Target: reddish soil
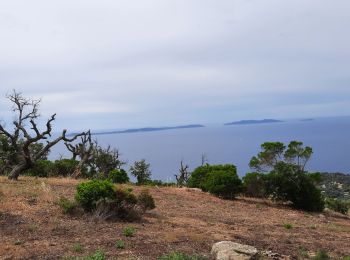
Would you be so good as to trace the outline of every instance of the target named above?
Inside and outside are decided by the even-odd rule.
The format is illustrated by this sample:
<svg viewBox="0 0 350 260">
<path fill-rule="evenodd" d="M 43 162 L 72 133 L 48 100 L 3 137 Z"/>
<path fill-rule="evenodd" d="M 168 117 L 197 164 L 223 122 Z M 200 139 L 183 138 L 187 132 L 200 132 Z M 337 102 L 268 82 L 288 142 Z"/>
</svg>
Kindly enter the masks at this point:
<svg viewBox="0 0 350 260">
<path fill-rule="evenodd" d="M 85 256 L 94 252 L 98 249 L 104 251 L 108 259 L 155 259 L 159 256 L 174 251 L 208 255 L 214 242 L 228 240 L 254 246 L 261 250 L 267 250 L 301 259 L 306 250 L 311 255 L 321 249 L 326 251 L 335 259 L 350 255 L 350 217 L 327 211 L 321 214 L 312 214 L 294 210 L 282 205 L 277 205 L 267 200 L 255 200 L 241 197 L 233 201 L 223 200 L 199 191 L 182 188 L 165 188 L 148 187 L 156 202 L 157 208 L 147 213 L 141 222 L 133 223 L 93 221 L 89 216 L 71 216 L 63 214 L 56 202 L 61 195 L 73 199 L 76 185 L 79 181 L 67 179 L 39 179 L 23 177 L 17 183 L 0 176 L 0 259 L 60 259 L 73 256 Z M 137 230 L 133 237 L 124 237 L 122 229 L 130 225 Z M 125 249 L 119 249 L 115 245 L 118 240 L 125 241 Z M 136 194 L 146 187 L 132 186 Z M 293 228 L 287 229 L 283 224 L 291 224 Z M 76 249 L 80 244 L 81 250 Z"/>
</svg>

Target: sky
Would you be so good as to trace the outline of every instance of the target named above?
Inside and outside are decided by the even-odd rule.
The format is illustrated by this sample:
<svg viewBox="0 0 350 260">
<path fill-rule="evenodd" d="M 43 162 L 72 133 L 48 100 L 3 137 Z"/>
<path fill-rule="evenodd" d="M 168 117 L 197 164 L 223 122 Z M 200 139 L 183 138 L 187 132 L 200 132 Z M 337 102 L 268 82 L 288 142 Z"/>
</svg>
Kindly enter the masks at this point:
<svg viewBox="0 0 350 260">
<path fill-rule="evenodd" d="M 21 92 L 27 97 L 42 99 L 41 112 L 44 119 L 53 113 L 57 113 L 56 127 L 74 129 L 110 129 L 202 123 L 223 123 L 244 119 L 278 118 L 279 119 L 350 115 L 350 36 L 348 28 L 350 24 L 350 1 L 346 0 L 148 0 L 30 0 L 0 0 L 0 119 L 10 118 L 10 104 L 5 97 L 14 89 Z"/>
</svg>

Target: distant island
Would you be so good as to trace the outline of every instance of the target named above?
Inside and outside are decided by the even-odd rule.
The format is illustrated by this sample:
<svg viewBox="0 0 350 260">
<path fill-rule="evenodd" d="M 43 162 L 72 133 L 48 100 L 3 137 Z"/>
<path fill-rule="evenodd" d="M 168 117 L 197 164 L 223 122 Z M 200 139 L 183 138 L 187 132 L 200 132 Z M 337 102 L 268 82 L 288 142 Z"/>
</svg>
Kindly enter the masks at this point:
<svg viewBox="0 0 350 260">
<path fill-rule="evenodd" d="M 316 119 L 310 118 L 305 118 L 307 119 L 302 119 L 299 121 L 306 122 L 313 121 Z"/>
<path fill-rule="evenodd" d="M 279 123 L 284 121 L 273 119 L 264 119 L 262 120 L 245 120 L 237 121 L 229 123 L 223 124 L 226 125 L 245 125 L 258 124 L 275 123 Z"/>
<path fill-rule="evenodd" d="M 146 132 L 161 131 L 168 130 L 183 129 L 196 128 L 200 128 L 205 127 L 204 125 L 194 124 L 190 125 L 188 125 L 169 127 L 157 127 L 155 128 L 151 127 L 143 128 L 139 128 L 123 130 L 113 131 L 103 132 L 91 133 L 94 135 L 101 135 L 114 134 L 133 133 Z"/>
</svg>

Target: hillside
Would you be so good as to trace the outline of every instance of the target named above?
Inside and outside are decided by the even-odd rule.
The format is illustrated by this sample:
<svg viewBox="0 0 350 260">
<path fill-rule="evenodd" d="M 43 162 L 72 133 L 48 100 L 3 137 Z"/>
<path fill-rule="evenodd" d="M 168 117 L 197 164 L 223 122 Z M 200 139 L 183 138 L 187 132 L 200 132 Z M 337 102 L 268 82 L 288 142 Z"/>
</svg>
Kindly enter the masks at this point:
<svg viewBox="0 0 350 260">
<path fill-rule="evenodd" d="M 131 129 L 116 131 L 95 132 L 93 132 L 93 135 L 104 135 L 115 134 L 132 133 L 149 132 L 160 131 L 173 130 L 186 129 L 197 128 L 201 128 L 205 127 L 205 126 L 197 124 L 194 124 L 190 125 L 186 125 L 170 127 L 153 127 L 139 128 Z"/>
<path fill-rule="evenodd" d="M 337 173 L 322 173 L 322 180 L 320 184 L 320 188 L 324 194 L 328 197 L 350 200 L 350 176 L 349 174 Z"/>
<path fill-rule="evenodd" d="M 227 123 L 223 124 L 227 126 L 232 125 L 244 125 L 261 124 L 265 124 L 276 123 L 280 123 L 284 121 L 273 119 L 265 119 L 261 120 L 244 120 Z"/>
<path fill-rule="evenodd" d="M 156 201 L 157 208 L 148 213 L 140 223 L 117 223 L 95 222 L 88 216 L 74 217 L 64 215 L 55 202 L 61 196 L 74 197 L 75 186 L 79 181 L 68 179 L 39 179 L 23 177 L 17 182 L 9 181 L 4 177 L 0 177 L 0 259 L 59 259 L 63 257 L 87 255 L 99 249 L 104 251 L 109 259 L 155 259 L 159 256 L 172 251 L 209 255 L 212 244 L 218 241 L 229 240 L 254 246 L 262 250 L 270 250 L 274 252 L 299 258 L 307 251 L 311 254 L 323 248 L 333 257 L 338 257 L 350 255 L 349 243 L 350 239 L 350 218 L 330 212 L 319 214 L 311 214 L 290 209 L 282 205 L 278 205 L 266 200 L 255 200 L 241 197 L 233 201 L 223 200 L 199 191 L 182 188 L 149 188 Z M 122 235 L 123 228 L 129 226 L 136 228 L 134 237 L 126 237 Z M 115 245 L 117 240 L 125 241 L 125 249 L 118 249 Z M 131 186 L 137 194 L 143 187 Z M 283 224 L 292 224 L 292 229 L 286 229 Z M 81 245 L 81 250 L 77 250 L 77 245 Z"/>
</svg>

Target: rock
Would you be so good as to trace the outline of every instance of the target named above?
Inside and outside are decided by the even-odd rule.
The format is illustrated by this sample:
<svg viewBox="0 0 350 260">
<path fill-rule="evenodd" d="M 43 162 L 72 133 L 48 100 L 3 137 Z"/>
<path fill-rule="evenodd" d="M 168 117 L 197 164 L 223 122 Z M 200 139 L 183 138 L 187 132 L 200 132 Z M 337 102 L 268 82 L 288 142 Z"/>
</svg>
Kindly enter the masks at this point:
<svg viewBox="0 0 350 260">
<path fill-rule="evenodd" d="M 247 260 L 254 259 L 256 258 L 258 254 L 258 250 L 255 248 L 251 246 L 239 244 L 240 243 L 236 243 L 229 241 L 223 241 L 217 243 L 213 245 L 211 252 L 212 255 L 215 260 Z"/>
<path fill-rule="evenodd" d="M 201 189 L 197 188 L 186 188 L 187 191 L 192 192 L 197 192 L 201 193 L 203 191 Z"/>
<path fill-rule="evenodd" d="M 264 251 L 260 253 L 260 255 L 262 259 L 275 260 L 289 260 L 292 258 L 289 256 L 283 255 L 276 253 L 275 253 L 271 251 Z"/>
</svg>

